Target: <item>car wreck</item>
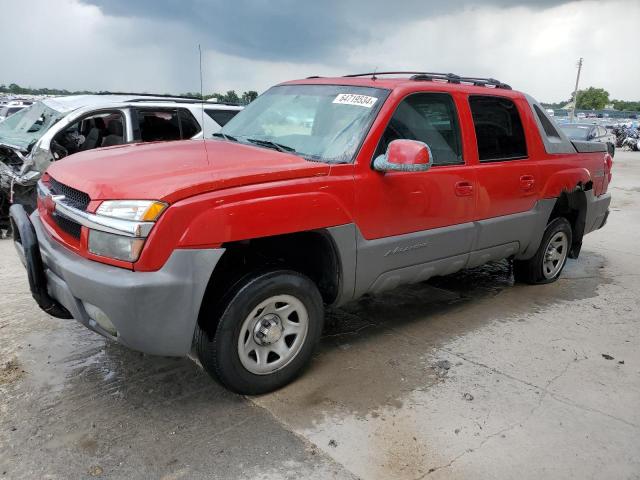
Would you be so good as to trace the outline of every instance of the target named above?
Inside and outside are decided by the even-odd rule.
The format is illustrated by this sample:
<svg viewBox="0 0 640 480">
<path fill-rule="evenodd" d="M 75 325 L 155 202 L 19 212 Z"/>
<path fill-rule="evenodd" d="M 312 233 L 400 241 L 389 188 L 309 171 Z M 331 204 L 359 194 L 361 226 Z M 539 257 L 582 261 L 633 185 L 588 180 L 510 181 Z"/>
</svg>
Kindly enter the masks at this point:
<svg viewBox="0 0 640 480">
<path fill-rule="evenodd" d="M 42 174 L 52 163 L 75 153 L 103 147 L 142 142 L 194 139 L 209 137 L 227 123 L 242 107 L 234 105 L 211 103 L 203 103 L 198 99 L 137 94 L 101 94 L 46 98 L 18 112 L 0 123 L 0 230 L 10 228 L 8 213 L 10 204 L 17 203 L 24 205 L 28 212 L 36 208 L 36 185 Z"/>
</svg>

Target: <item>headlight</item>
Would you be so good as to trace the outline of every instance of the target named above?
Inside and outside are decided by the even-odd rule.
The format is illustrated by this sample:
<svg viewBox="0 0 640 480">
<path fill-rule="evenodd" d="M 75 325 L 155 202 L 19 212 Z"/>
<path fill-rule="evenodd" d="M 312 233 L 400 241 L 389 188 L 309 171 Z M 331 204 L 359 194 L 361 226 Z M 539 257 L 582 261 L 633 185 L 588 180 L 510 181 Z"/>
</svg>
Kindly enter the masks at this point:
<svg viewBox="0 0 640 480">
<path fill-rule="evenodd" d="M 95 214 L 121 219 L 135 221 L 155 221 L 167 207 L 166 203 L 148 200 L 115 200 L 111 201 L 104 201 L 97 210 Z"/>
<path fill-rule="evenodd" d="M 129 262 L 135 262 L 139 256 L 146 239 L 125 236 L 108 233 L 96 230 L 89 230 L 88 249 L 92 254 Z"/>
</svg>

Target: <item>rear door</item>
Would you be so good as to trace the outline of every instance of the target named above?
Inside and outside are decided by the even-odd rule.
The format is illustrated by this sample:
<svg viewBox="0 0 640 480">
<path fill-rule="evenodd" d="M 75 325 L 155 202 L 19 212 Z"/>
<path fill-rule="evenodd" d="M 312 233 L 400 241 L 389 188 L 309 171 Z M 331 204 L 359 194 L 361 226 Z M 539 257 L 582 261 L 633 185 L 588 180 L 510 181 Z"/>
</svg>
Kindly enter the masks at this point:
<svg viewBox="0 0 640 480">
<path fill-rule="evenodd" d="M 536 204 L 540 187 L 539 170 L 539 160 L 530 157 L 531 145 L 528 145 L 523 118 L 529 118 L 521 114 L 522 108 L 529 108 L 527 102 L 493 94 L 491 95 L 471 95 L 468 100 L 475 128 L 477 164 L 475 168 L 478 185 L 476 217 L 479 225 L 478 239 L 474 249 L 479 250 L 520 241 L 523 230 L 530 228 L 531 214 Z M 528 129 L 535 128 L 535 124 L 529 124 Z"/>
</svg>

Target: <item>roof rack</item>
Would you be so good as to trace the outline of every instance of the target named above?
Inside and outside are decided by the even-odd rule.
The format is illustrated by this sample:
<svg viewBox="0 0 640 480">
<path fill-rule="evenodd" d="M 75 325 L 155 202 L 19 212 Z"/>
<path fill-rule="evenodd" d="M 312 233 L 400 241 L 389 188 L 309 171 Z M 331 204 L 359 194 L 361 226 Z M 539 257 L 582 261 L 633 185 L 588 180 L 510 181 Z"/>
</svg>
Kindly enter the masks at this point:
<svg viewBox="0 0 640 480">
<path fill-rule="evenodd" d="M 198 101 L 202 101 L 199 98 L 180 95 L 154 94 L 148 93 L 126 92 L 119 92 L 102 91 L 95 94 L 98 95 L 119 95 L 124 96 L 147 97 L 154 97 L 168 99 L 187 100 Z"/>
<path fill-rule="evenodd" d="M 344 75 L 348 78 L 371 76 L 374 79 L 381 75 L 411 75 L 410 80 L 419 81 L 442 81 L 455 84 L 470 84 L 476 86 L 485 86 L 491 88 L 499 88 L 511 90 L 509 85 L 492 78 L 470 77 L 465 77 L 450 73 L 423 72 L 415 71 L 388 71 L 384 72 L 374 72 Z"/>
<path fill-rule="evenodd" d="M 199 103 L 203 103 L 203 101 L 199 99 L 178 98 L 165 97 L 161 98 L 133 98 L 126 101 L 131 103 L 160 102 L 166 102 L 188 104 Z"/>
</svg>

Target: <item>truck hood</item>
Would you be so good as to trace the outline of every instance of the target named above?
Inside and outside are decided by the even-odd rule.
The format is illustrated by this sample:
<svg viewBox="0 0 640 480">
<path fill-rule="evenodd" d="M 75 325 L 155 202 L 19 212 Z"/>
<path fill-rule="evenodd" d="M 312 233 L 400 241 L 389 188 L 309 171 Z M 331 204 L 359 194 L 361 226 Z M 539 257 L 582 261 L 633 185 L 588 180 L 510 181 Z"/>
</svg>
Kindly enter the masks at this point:
<svg viewBox="0 0 640 480">
<path fill-rule="evenodd" d="M 47 173 L 58 181 L 88 194 L 92 200 L 121 199 L 142 199 L 161 200 L 171 203 L 201 193 L 239 186 L 307 177 L 328 175 L 330 167 L 326 164 L 310 162 L 296 155 L 243 144 L 214 140 L 202 141 L 189 140 L 175 142 L 138 144 L 106 148 L 76 154 L 50 166 Z"/>
</svg>

